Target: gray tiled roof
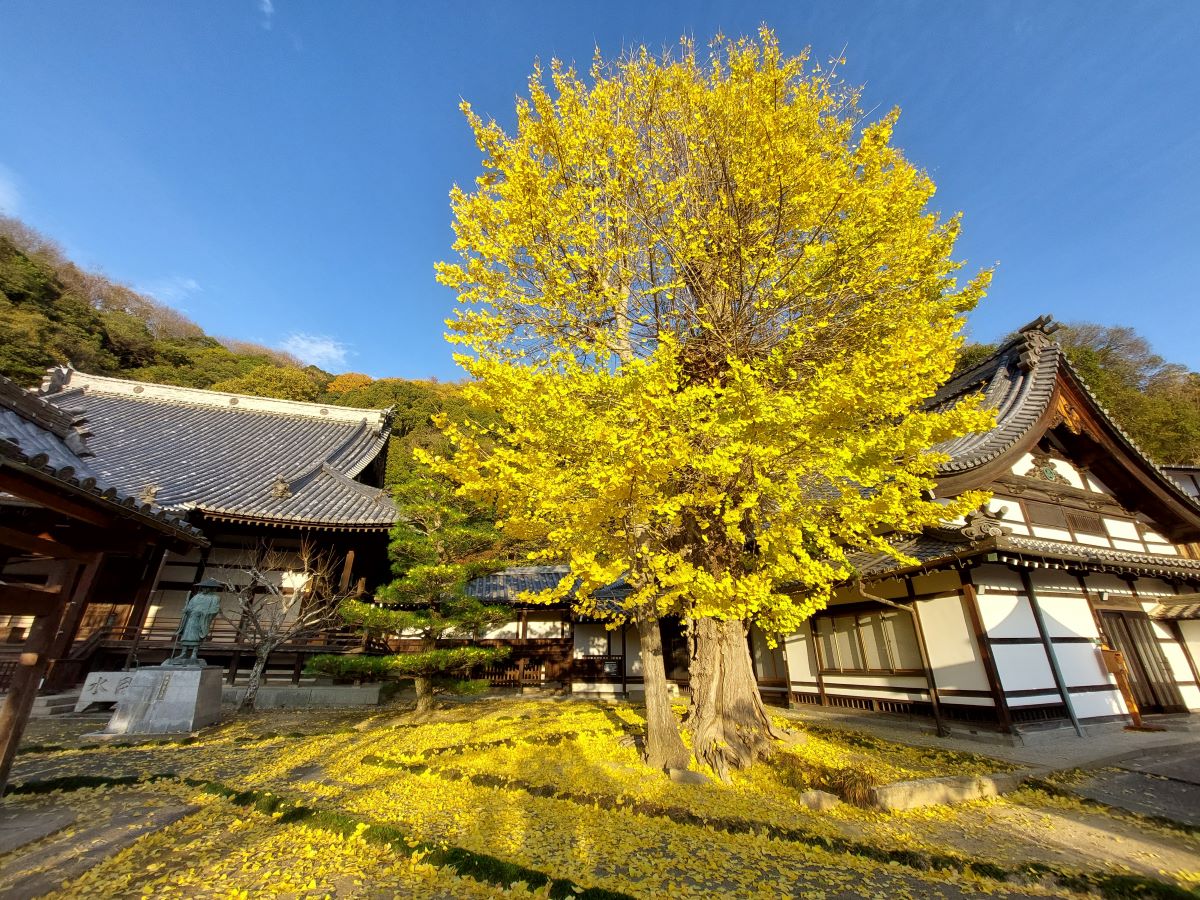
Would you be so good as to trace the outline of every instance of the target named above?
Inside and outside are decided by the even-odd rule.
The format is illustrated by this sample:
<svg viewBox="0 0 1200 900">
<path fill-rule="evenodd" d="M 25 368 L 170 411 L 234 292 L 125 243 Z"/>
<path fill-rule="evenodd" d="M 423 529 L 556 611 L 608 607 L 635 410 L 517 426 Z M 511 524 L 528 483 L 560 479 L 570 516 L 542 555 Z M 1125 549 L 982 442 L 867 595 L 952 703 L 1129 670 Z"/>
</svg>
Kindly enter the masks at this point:
<svg viewBox="0 0 1200 900">
<path fill-rule="evenodd" d="M 943 475 L 963 472 L 981 465 L 999 456 L 1019 442 L 1037 422 L 1049 404 L 1056 384 L 1059 366 L 1066 362 L 1061 349 L 1050 340 L 1044 328 L 1049 324 L 1047 317 L 1026 326 L 992 356 L 966 371 L 957 374 L 938 392 L 933 401 L 935 407 L 950 407 L 965 397 L 982 392 L 985 397 L 985 405 L 997 411 L 997 426 L 986 432 L 968 435 L 938 445 L 936 449 L 949 455 L 950 459 L 939 467 Z"/>
<path fill-rule="evenodd" d="M 955 539 L 949 536 L 942 536 L 940 532 L 932 531 L 928 533 L 891 539 L 890 543 L 901 553 L 916 560 L 919 566 L 948 559 L 972 550 L 972 543 L 962 538 Z M 900 563 L 891 555 L 874 551 L 864 551 L 848 555 L 848 560 L 861 578 L 873 578 L 895 571 L 907 570 L 913 566 Z"/>
<path fill-rule="evenodd" d="M 535 566 L 513 567 L 474 579 L 467 586 L 467 594 L 484 602 L 491 603 L 515 603 L 522 592 L 544 591 L 555 587 L 570 571 L 569 567 L 562 565 L 554 566 Z"/>
<path fill-rule="evenodd" d="M 390 411 L 354 409 L 133 382 L 53 369 L 42 387 L 48 401 L 86 422 L 92 467 L 124 491 L 138 495 L 151 490 L 157 503 L 174 510 L 197 509 L 209 517 L 355 529 L 386 529 L 395 521 L 395 509 L 388 493 L 353 480 L 381 453 L 389 434 Z"/>
<path fill-rule="evenodd" d="M 1200 619 L 1200 594 L 1195 593 L 1161 600 L 1158 604 L 1149 614 L 1151 618 L 1166 620 L 1193 620 Z"/>
<path fill-rule="evenodd" d="M 994 354 L 968 370 L 956 374 L 933 398 L 931 406 L 946 408 L 967 396 L 983 392 L 986 404 L 997 411 L 997 425 L 987 432 L 969 435 L 940 444 L 934 448 L 949 455 L 950 459 L 939 467 L 940 474 L 949 476 L 982 466 L 1014 447 L 1034 428 L 1051 403 L 1060 374 L 1086 394 L 1119 443 L 1132 455 L 1157 474 L 1159 482 L 1174 499 L 1194 512 L 1200 512 L 1200 499 L 1189 495 L 1169 473 L 1148 457 L 1113 419 L 1072 366 L 1059 346 L 1050 336 L 1057 327 L 1048 316 L 1043 316 L 1024 327 Z"/>
<path fill-rule="evenodd" d="M 93 502 L 117 507 L 119 514 L 160 531 L 171 533 L 194 544 L 206 544 L 199 530 L 191 526 L 180 516 L 164 509 L 160 504 L 144 502 L 137 494 L 124 490 L 95 465 L 87 445 L 88 430 L 70 414 L 21 388 L 6 378 L 0 376 L 0 457 L 7 464 L 56 483 L 59 488 L 88 498 Z"/>
</svg>

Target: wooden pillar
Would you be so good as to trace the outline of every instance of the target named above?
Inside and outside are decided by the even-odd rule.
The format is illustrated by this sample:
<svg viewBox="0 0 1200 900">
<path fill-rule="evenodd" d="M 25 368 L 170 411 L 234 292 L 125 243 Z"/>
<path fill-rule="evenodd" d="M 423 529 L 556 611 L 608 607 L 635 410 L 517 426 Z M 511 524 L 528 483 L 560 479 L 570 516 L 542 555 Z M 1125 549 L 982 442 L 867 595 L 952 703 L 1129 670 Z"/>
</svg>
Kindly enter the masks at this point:
<svg viewBox="0 0 1200 900">
<path fill-rule="evenodd" d="M 124 629 L 124 637 L 128 638 L 140 634 L 144 626 L 149 607 L 149 600 L 159 581 L 165 562 L 166 549 L 159 546 L 152 548 L 140 583 L 134 597 L 133 606 Z"/>
<path fill-rule="evenodd" d="M 66 600 L 56 634 L 46 653 L 49 667 L 44 688 L 51 692 L 67 689 L 75 676 L 70 666 L 60 665 L 68 658 L 82 619 L 86 611 L 90 594 L 105 556 L 100 552 L 89 554 L 73 585 L 64 585 Z"/>
<path fill-rule="evenodd" d="M 905 580 L 911 616 L 922 665 L 927 682 L 927 686 L 930 697 L 936 732 L 939 737 L 946 737 L 950 733 L 943 720 L 934 672 L 929 658 L 926 641 L 918 610 L 915 589 L 911 578 L 906 576 Z M 861 629 L 856 629 L 859 633 L 861 638 Z M 863 658 L 866 659 L 865 649 Z"/>
<path fill-rule="evenodd" d="M 43 615 L 36 616 L 20 656 L 19 663 L 0 711 L 0 795 L 4 791 L 18 745 L 26 727 L 39 685 L 45 673 L 49 660 L 48 653 L 56 636 L 63 614 L 67 593 L 75 582 L 80 563 L 64 560 L 57 565 L 48 582 L 48 587 L 57 587 L 57 596 Z"/>
<path fill-rule="evenodd" d="M 976 588 L 969 580 L 969 572 L 964 572 L 963 605 L 975 635 L 979 647 L 984 670 L 993 695 L 993 699 L 999 724 L 1005 732 L 1012 732 L 1011 714 L 992 651 L 990 643 L 980 615 Z"/>
</svg>

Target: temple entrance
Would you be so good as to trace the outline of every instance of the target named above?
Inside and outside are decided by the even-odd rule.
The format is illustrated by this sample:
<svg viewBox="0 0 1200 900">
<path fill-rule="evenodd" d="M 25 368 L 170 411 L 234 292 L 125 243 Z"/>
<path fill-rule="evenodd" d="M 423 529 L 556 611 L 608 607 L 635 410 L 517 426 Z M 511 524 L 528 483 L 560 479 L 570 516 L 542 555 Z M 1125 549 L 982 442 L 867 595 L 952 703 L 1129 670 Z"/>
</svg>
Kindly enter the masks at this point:
<svg viewBox="0 0 1200 900">
<path fill-rule="evenodd" d="M 1101 623 L 1105 635 L 1113 648 L 1121 652 L 1126 664 L 1130 685 L 1136 701 L 1143 713 L 1183 712 L 1187 710 L 1171 669 L 1159 645 L 1148 616 L 1143 612 L 1108 610 L 1099 610 Z"/>
</svg>

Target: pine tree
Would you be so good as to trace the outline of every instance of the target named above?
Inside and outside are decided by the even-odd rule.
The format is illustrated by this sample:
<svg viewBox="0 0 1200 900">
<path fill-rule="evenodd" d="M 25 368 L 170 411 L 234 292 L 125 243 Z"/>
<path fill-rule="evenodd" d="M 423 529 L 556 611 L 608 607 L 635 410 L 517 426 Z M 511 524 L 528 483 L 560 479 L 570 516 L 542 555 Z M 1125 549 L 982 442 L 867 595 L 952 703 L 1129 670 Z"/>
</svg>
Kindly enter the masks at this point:
<svg viewBox="0 0 1200 900">
<path fill-rule="evenodd" d="M 512 609 L 502 605 L 488 605 L 468 595 L 467 586 L 472 579 L 501 565 L 506 550 L 487 511 L 457 496 L 451 483 L 423 467 L 412 467 L 395 486 L 398 517 L 390 545 L 395 580 L 380 589 L 372 601 L 348 600 L 339 608 L 343 619 L 375 637 L 399 637 L 420 640 L 419 651 L 385 656 L 316 656 L 309 664 L 310 671 L 337 676 L 353 676 L 414 681 L 419 715 L 431 711 L 437 688 L 462 688 L 456 683 L 475 670 L 506 658 L 509 649 L 460 643 L 451 647 L 437 646 L 446 639 L 471 640 L 481 632 L 512 619 Z"/>
</svg>

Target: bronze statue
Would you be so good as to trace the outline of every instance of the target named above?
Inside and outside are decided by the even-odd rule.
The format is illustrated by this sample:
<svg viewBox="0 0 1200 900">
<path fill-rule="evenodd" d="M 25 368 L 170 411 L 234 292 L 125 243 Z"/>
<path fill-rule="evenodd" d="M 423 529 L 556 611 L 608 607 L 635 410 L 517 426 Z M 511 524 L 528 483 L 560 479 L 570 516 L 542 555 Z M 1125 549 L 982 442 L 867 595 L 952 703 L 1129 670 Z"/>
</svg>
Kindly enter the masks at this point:
<svg viewBox="0 0 1200 900">
<path fill-rule="evenodd" d="M 183 610 L 183 616 L 175 635 L 180 654 L 167 660 L 163 665 L 205 665 L 197 656 L 199 646 L 209 635 L 214 620 L 220 610 L 220 598 L 217 592 L 225 586 L 211 577 L 197 584 L 198 590 L 188 600 Z"/>
</svg>

